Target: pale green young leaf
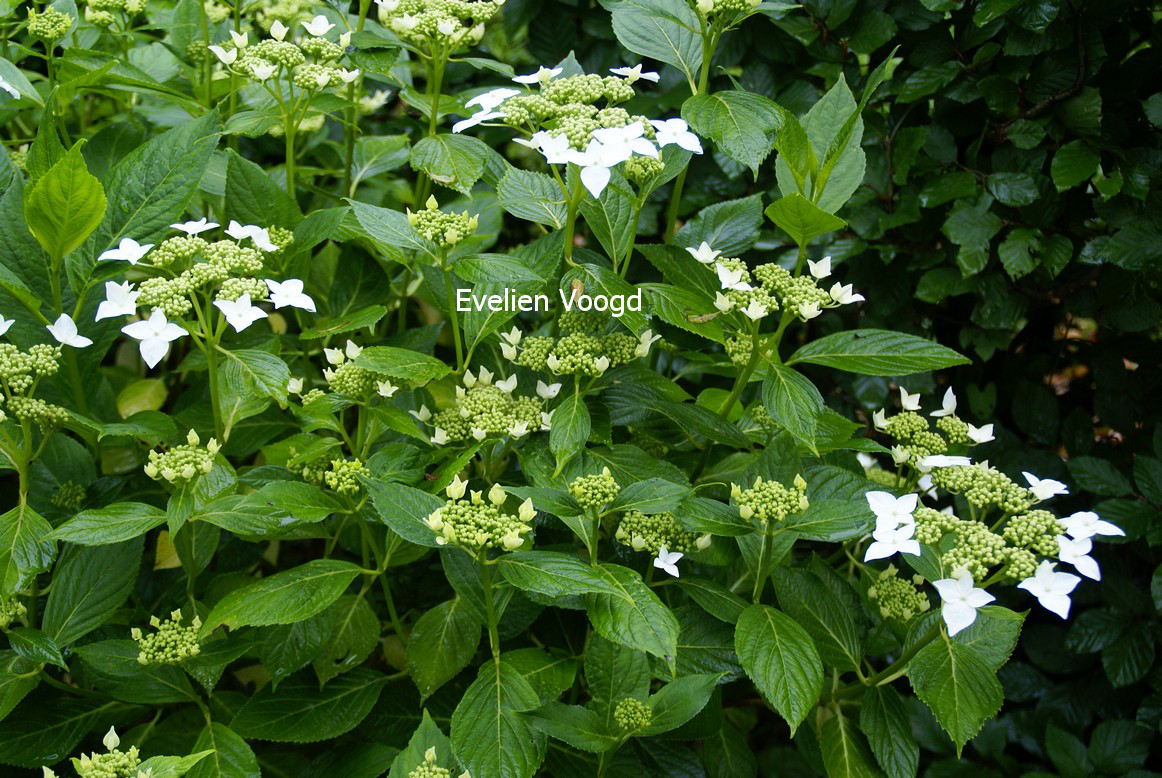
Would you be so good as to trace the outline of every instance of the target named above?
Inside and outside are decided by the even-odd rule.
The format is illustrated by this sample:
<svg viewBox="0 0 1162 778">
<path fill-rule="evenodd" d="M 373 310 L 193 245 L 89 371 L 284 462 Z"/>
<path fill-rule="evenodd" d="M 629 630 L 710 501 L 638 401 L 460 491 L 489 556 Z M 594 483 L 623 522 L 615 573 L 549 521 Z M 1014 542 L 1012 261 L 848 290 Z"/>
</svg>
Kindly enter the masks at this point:
<svg viewBox="0 0 1162 778">
<path fill-rule="evenodd" d="M 78 143 L 24 193 L 24 215 L 29 229 L 49 257 L 58 262 L 83 243 L 101 222 L 106 210 L 105 192 L 100 183 L 89 171 L 81 153 L 82 143 Z"/>
<path fill-rule="evenodd" d="M 798 192 L 793 192 L 776 201 L 766 208 L 765 213 L 778 227 L 788 234 L 797 245 L 804 247 L 817 237 L 843 228 L 847 224 L 843 220 L 821 209 Z"/>
</svg>

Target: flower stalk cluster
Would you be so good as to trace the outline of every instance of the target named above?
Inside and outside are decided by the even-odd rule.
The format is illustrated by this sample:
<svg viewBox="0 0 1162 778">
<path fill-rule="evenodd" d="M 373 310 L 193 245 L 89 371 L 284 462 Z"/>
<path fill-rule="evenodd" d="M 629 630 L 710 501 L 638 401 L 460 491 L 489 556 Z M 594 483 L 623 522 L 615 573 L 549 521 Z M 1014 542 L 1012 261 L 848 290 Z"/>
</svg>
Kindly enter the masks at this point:
<svg viewBox="0 0 1162 778">
<path fill-rule="evenodd" d="M 162 664 L 178 664 L 187 659 L 197 656 L 200 652 L 199 634 L 202 623 L 200 618 L 195 616 L 189 626 L 182 626 L 182 613 L 180 609 L 172 612 L 169 619 L 162 621 L 156 616 L 151 616 L 150 625 L 156 631 L 148 634 L 136 627 L 131 630 L 131 637 L 138 644 L 139 650 L 137 660 L 141 665 Z"/>
<path fill-rule="evenodd" d="M 179 487 L 184 486 L 204 474 L 208 474 L 213 468 L 214 459 L 220 448 L 215 438 L 211 438 L 202 447 L 199 435 L 192 429 L 188 432 L 186 444 L 175 446 L 164 452 L 150 451 L 144 471 L 147 476 L 156 481 L 164 481 Z"/>
</svg>

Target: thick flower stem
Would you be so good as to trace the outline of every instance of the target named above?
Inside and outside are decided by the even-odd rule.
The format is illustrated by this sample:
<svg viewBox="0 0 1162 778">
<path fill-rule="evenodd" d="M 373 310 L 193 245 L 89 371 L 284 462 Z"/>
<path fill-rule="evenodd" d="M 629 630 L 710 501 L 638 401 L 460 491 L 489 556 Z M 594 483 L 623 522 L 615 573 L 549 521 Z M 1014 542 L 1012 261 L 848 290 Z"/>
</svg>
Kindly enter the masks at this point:
<svg viewBox="0 0 1162 778">
<path fill-rule="evenodd" d="M 599 536 L 601 525 L 601 517 L 596 508 L 591 508 L 591 541 L 589 546 L 591 566 L 597 567 L 598 562 L 599 541 Z"/>
<path fill-rule="evenodd" d="M 576 222 L 579 210 L 579 205 L 584 195 L 579 173 L 572 188 L 567 194 L 567 214 L 564 234 L 563 253 L 567 264 L 571 266 L 575 265 L 572 259 L 573 254 Z"/>
<path fill-rule="evenodd" d="M 764 527 L 763 536 L 752 594 L 752 603 L 758 604 L 764 590 L 767 576 L 764 572 L 771 552 L 771 544 L 772 534 L 769 527 Z"/>
<path fill-rule="evenodd" d="M 451 271 L 445 267 L 444 272 L 447 304 L 449 313 L 449 320 L 452 327 L 454 347 L 456 356 L 456 369 L 458 373 L 463 371 L 464 365 L 463 346 L 461 336 L 458 314 L 455 297 L 455 285 Z"/>
<path fill-rule="evenodd" d="M 293 116 L 287 116 L 285 134 L 285 155 L 286 187 L 288 195 L 293 199 L 296 197 L 295 180 L 296 173 L 295 168 L 296 126 Z"/>
<path fill-rule="evenodd" d="M 689 165 L 678 174 L 674 183 L 670 203 L 667 211 L 666 224 L 663 240 L 664 244 L 672 244 L 685 181 Z M 702 62 L 697 87 L 692 91 L 692 96 L 698 96 L 706 93 L 708 84 L 710 64 L 717 45 L 717 35 L 712 31 L 707 29 L 703 31 L 702 44 Z"/>
<path fill-rule="evenodd" d="M 499 664 L 500 659 L 500 645 L 497 626 L 498 621 L 494 606 L 491 567 L 483 557 L 483 551 L 480 560 L 480 570 L 490 645 L 493 661 Z"/>
<path fill-rule="evenodd" d="M 934 640 L 941 635 L 941 622 L 937 621 L 929 631 L 914 644 L 906 650 L 894 662 L 884 669 L 867 678 L 863 683 L 856 683 L 836 690 L 824 696 L 824 702 L 829 701 L 854 698 L 859 696 L 868 688 L 883 685 L 890 682 L 906 672 L 907 666 L 917 653 Z"/>
</svg>

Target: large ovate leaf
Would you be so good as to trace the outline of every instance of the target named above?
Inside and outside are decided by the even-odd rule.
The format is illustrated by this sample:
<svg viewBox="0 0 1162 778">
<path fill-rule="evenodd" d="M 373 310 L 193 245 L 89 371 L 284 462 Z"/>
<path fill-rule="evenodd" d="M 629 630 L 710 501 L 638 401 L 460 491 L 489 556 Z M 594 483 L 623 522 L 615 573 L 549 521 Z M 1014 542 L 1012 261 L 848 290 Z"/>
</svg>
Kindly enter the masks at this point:
<svg viewBox="0 0 1162 778">
<path fill-rule="evenodd" d="M 361 570 L 357 565 L 345 561 L 318 559 L 262 579 L 234 591 L 227 595 L 214 606 L 203 625 L 203 635 L 222 625 L 234 629 L 244 626 L 262 626 L 288 624 L 308 618 L 322 611 L 337 599 Z"/>
<path fill-rule="evenodd" d="M 967 363 L 967 359 L 955 351 L 932 341 L 904 333 L 875 329 L 861 329 L 841 332 L 819 338 L 800 348 L 787 360 L 787 364 L 806 362 L 865 375 L 896 376 L 941 369 Z"/>
<path fill-rule="evenodd" d="M 787 722 L 793 733 L 815 705 L 822 690 L 823 670 L 819 655 L 808 633 L 789 616 L 770 607 L 757 604 L 751 606 L 740 615 L 736 626 L 735 647 L 740 663 L 763 697 Z"/>
<path fill-rule="evenodd" d="M 998 712 L 1003 701 L 1003 691 L 994 671 L 973 647 L 953 640 L 938 639 L 920 650 L 909 665 L 908 676 L 916 695 L 931 709 L 937 721 L 956 745 L 958 752 L 980 729 L 984 722 Z"/>
<path fill-rule="evenodd" d="M 485 661 L 477 677 L 465 692 L 452 715 L 451 724 L 451 743 L 457 758 L 474 775 L 486 775 L 498 778 L 531 778 L 543 760 L 546 746 L 546 736 L 521 714 L 539 705 L 539 698 L 520 672 L 501 661 Z"/>
<path fill-rule="evenodd" d="M 231 721 L 230 728 L 243 738 L 288 743 L 312 743 L 337 737 L 353 729 L 369 714 L 387 680 L 383 674 L 364 668 L 359 668 L 336 678 L 321 689 L 313 676 L 299 675 L 280 684 L 277 689 L 266 687 L 258 692 L 245 703 Z"/>
</svg>

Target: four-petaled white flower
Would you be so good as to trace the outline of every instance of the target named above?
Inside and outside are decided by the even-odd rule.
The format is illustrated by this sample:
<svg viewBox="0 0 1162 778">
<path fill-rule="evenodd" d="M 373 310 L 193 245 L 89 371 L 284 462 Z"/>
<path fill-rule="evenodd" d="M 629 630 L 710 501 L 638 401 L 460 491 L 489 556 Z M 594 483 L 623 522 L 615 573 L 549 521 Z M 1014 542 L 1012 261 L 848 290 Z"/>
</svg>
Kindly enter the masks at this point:
<svg viewBox="0 0 1162 778">
<path fill-rule="evenodd" d="M 635 357 L 643 357 L 648 356 L 651 347 L 653 343 L 661 339 L 661 335 L 654 335 L 651 329 L 646 329 L 639 337 L 639 342 L 635 349 Z"/>
<path fill-rule="evenodd" d="M 270 291 L 270 301 L 277 310 L 283 307 L 295 307 L 314 313 L 316 309 L 314 300 L 303 292 L 304 284 L 302 280 L 292 278 L 282 282 L 267 279 L 266 283 Z"/>
<path fill-rule="evenodd" d="M 480 110 L 471 116 L 454 124 L 452 132 L 457 133 L 495 118 L 502 118 L 504 114 L 494 110 L 510 97 L 520 94 L 519 90 L 508 88 L 497 88 L 476 96 L 465 103 L 466 107 L 480 106 Z"/>
<path fill-rule="evenodd" d="M 270 27 L 270 33 L 273 38 L 281 42 L 285 39 L 285 37 L 289 31 L 289 28 L 279 20 L 275 20 Z"/>
<path fill-rule="evenodd" d="M 713 250 L 707 242 L 703 241 L 698 248 L 686 247 L 686 251 L 695 259 L 701 263 L 709 265 L 714 263 L 717 258 L 723 252 Z"/>
<path fill-rule="evenodd" d="M 511 394 L 517 386 L 518 381 L 517 376 L 514 374 L 505 379 L 496 381 L 495 384 L 496 388 L 500 389 L 507 394 Z"/>
<path fill-rule="evenodd" d="M 914 539 L 915 527 L 914 523 L 906 523 L 894 528 L 885 527 L 876 529 L 872 534 L 873 541 L 866 550 L 864 561 L 869 561 L 886 558 L 898 553 L 903 553 L 919 556 L 921 552 L 919 543 Z"/>
<path fill-rule="evenodd" d="M 610 72 L 616 75 L 624 77 L 631 84 L 640 79 L 657 83 L 661 76 L 656 72 L 642 70 L 643 65 L 639 64 L 632 67 L 628 67 L 611 68 Z"/>
<path fill-rule="evenodd" d="M 1091 511 L 1081 511 L 1059 520 L 1065 529 L 1067 535 L 1075 539 L 1091 538 L 1098 535 L 1105 536 L 1125 536 L 1124 530 L 1114 524 L 1103 520 L 1095 513 Z"/>
<path fill-rule="evenodd" d="M 224 47 L 216 45 L 212 45 L 208 47 L 211 52 L 214 53 L 221 63 L 227 66 L 233 65 L 236 61 L 238 56 L 238 49 L 234 48 L 230 49 L 225 49 Z"/>
<path fill-rule="evenodd" d="M 170 343 L 186 335 L 187 331 L 176 323 L 169 322 L 161 308 L 156 308 L 148 319 L 130 323 L 122 328 L 122 333 L 138 341 L 141 356 L 149 368 L 155 367 L 168 353 Z"/>
<path fill-rule="evenodd" d="M 915 523 L 913 515 L 918 505 L 918 497 L 914 492 L 898 498 L 886 491 L 870 491 L 865 494 L 865 498 L 877 521 L 877 528 L 887 528 L 894 529 L 900 526 Z"/>
<path fill-rule="evenodd" d="M 894 464 L 899 465 L 907 463 L 911 458 L 911 454 L 901 446 L 897 445 L 892 447 L 890 451 Z"/>
<path fill-rule="evenodd" d="M 807 260 L 808 269 L 811 276 L 818 280 L 824 279 L 830 276 L 831 272 L 831 256 L 826 256 L 817 262 L 811 260 Z"/>
<path fill-rule="evenodd" d="M 687 124 L 684 120 L 676 118 L 665 120 L 650 120 L 655 129 L 655 140 L 660 148 L 673 144 L 681 148 L 696 154 L 702 154 L 703 150 L 700 140 L 697 135 L 690 131 Z"/>
<path fill-rule="evenodd" d="M 717 291 L 714 305 L 720 312 L 727 312 L 734 307 L 734 301 L 729 298 L 720 291 Z"/>
<path fill-rule="evenodd" d="M 450 19 L 443 19 L 437 23 L 437 30 L 442 34 L 446 36 L 452 36 L 458 28 L 458 25 Z"/>
<path fill-rule="evenodd" d="M 398 387 L 394 385 L 389 381 L 385 380 L 386 381 L 377 381 L 377 393 L 384 398 L 390 398 L 398 391 Z"/>
<path fill-rule="evenodd" d="M 4 318 L 3 315 L 0 315 L 0 336 L 5 335 L 13 324 L 15 320 L 13 319 L 9 320 Z"/>
<path fill-rule="evenodd" d="M 1055 572 L 1053 563 L 1048 560 L 1042 560 L 1034 576 L 1021 581 L 1017 586 L 1033 594 L 1042 606 L 1063 618 L 1067 618 L 1070 608 L 1069 595 L 1081 580 L 1078 576 L 1066 573 Z"/>
<path fill-rule="evenodd" d="M 77 327 L 72 318 L 67 313 L 61 313 L 54 323 L 46 326 L 46 328 L 58 343 L 78 348 L 84 348 L 92 344 L 92 339 L 79 335 Z"/>
<path fill-rule="evenodd" d="M 316 15 L 310 22 L 302 21 L 301 25 L 309 34 L 315 37 L 321 37 L 336 26 L 329 22 L 325 16 L 321 15 Z"/>
<path fill-rule="evenodd" d="M 809 320 L 821 315 L 821 310 L 819 304 L 815 301 L 800 303 L 798 310 L 799 315 L 805 320 Z"/>
<path fill-rule="evenodd" d="M 950 386 L 942 398 L 942 409 L 929 413 L 933 417 L 940 417 L 953 416 L 957 408 L 957 400 L 952 388 Z"/>
<path fill-rule="evenodd" d="M 500 333 L 499 337 L 503 340 L 514 346 L 518 344 L 523 336 L 523 333 L 515 326 L 507 333 Z"/>
<path fill-rule="evenodd" d="M 942 616 L 948 628 L 948 633 L 951 637 L 975 622 L 978 609 L 994 601 L 994 597 L 983 589 L 974 587 L 974 577 L 962 566 L 954 571 L 952 577 L 933 581 L 933 585 L 937 590 L 943 602 L 942 609 Z"/>
<path fill-rule="evenodd" d="M 483 365 L 479 368 L 478 377 L 479 383 L 483 386 L 487 386 L 491 385 L 494 374 Z"/>
<path fill-rule="evenodd" d="M 353 69 L 349 70 L 345 68 L 338 68 L 336 72 L 340 80 L 345 84 L 353 84 L 360 76 L 362 72 L 358 69 Z"/>
<path fill-rule="evenodd" d="M 610 361 L 608 357 L 603 355 L 595 360 L 594 365 L 595 370 L 600 377 L 610 366 Z"/>
<path fill-rule="evenodd" d="M 141 244 L 130 238 L 122 238 L 117 247 L 106 250 L 98 257 L 98 261 L 107 261 L 112 260 L 127 261 L 133 266 L 147 254 L 154 244 Z"/>
<path fill-rule="evenodd" d="M 863 301 L 865 300 L 864 295 L 853 293 L 853 284 L 848 284 L 844 285 L 836 281 L 829 290 L 829 294 L 834 302 L 840 305 L 845 305 Z"/>
<path fill-rule="evenodd" d="M 735 270 L 731 270 L 719 262 L 715 267 L 722 288 L 737 291 L 751 291 L 752 288 L 749 283 L 742 281 L 745 270 L 741 268 Z"/>
<path fill-rule="evenodd" d="M 204 217 L 201 219 L 172 224 L 171 228 L 185 233 L 191 236 L 195 236 L 220 226 L 216 223 L 210 221 Z"/>
<path fill-rule="evenodd" d="M 538 396 L 545 400 L 553 399 L 558 395 L 562 387 L 561 383 L 546 384 L 542 381 L 538 380 L 536 390 Z"/>
<path fill-rule="evenodd" d="M 876 429 L 881 431 L 886 430 L 887 424 L 886 409 L 880 409 L 876 411 L 872 415 L 873 424 Z"/>
<path fill-rule="evenodd" d="M 136 312 L 136 301 L 140 293 L 134 290 L 133 286 L 129 281 L 119 284 L 108 280 L 105 284 L 106 299 L 99 304 L 95 317 L 96 321 L 117 316 L 132 315 Z"/>
<path fill-rule="evenodd" d="M 1065 535 L 1059 535 L 1056 539 L 1059 549 L 1058 557 L 1060 561 L 1071 565 L 1081 574 L 1095 581 L 1101 581 L 1101 575 L 1098 563 L 1089 555 L 1092 550 L 1092 538 L 1073 539 Z"/>
<path fill-rule="evenodd" d="M 304 387 L 304 379 L 299 377 L 288 379 L 287 390 L 288 394 L 301 394 Z"/>
<path fill-rule="evenodd" d="M 909 394 L 905 388 L 901 386 L 900 388 L 901 406 L 903 410 L 915 412 L 920 410 L 920 393 Z"/>
<path fill-rule="evenodd" d="M 547 431 L 551 430 L 553 411 L 541 412 L 541 431 Z"/>
<path fill-rule="evenodd" d="M 353 360 L 358 358 L 363 351 L 363 347 L 359 346 L 349 339 L 345 342 L 344 351 L 347 358 Z"/>
<path fill-rule="evenodd" d="M 982 426 L 978 428 L 970 423 L 968 423 L 967 435 L 971 441 L 977 444 L 989 443 L 995 439 L 994 432 L 994 425 L 990 423 Z"/>
<path fill-rule="evenodd" d="M 277 251 L 278 247 L 271 241 L 268 229 L 254 225 L 243 225 L 232 219 L 225 231 L 229 237 L 239 241 L 249 237 L 256 247 L 267 252 Z"/>
<path fill-rule="evenodd" d="M 1051 498 L 1055 496 L 1068 494 L 1068 488 L 1064 483 L 1051 479 L 1041 479 L 1028 472 L 1023 471 L 1023 475 L 1029 484 L 1029 489 L 1038 501 L 1043 501 Z"/>
<path fill-rule="evenodd" d="M 341 349 L 337 348 L 324 348 L 324 355 L 326 360 L 329 364 L 337 366 L 342 364 L 346 361 L 346 357 Z"/>
<path fill-rule="evenodd" d="M 540 66 L 535 73 L 513 77 L 512 81 L 523 84 L 542 84 L 546 83 L 561 73 L 564 69 L 559 67 L 550 69 Z"/>
<path fill-rule="evenodd" d="M 514 438 L 520 438 L 528 433 L 528 421 L 521 420 L 513 424 L 506 430 L 509 435 Z"/>
<path fill-rule="evenodd" d="M 437 446 L 446 444 L 449 440 L 449 437 L 444 429 L 437 426 L 433 431 L 430 440 L 432 444 Z"/>
<path fill-rule="evenodd" d="M 414 410 L 409 411 L 409 413 L 421 422 L 426 422 L 432 417 L 431 411 L 427 408 L 426 404 L 422 404 L 418 411 Z"/>
<path fill-rule="evenodd" d="M 747 307 L 743 308 L 741 312 L 750 319 L 754 321 L 758 321 L 766 316 L 768 312 L 767 307 L 763 305 L 757 300 L 752 299 Z"/>
<path fill-rule="evenodd" d="M 243 293 L 234 301 L 220 299 L 214 301 L 214 305 L 219 309 L 236 332 L 241 332 L 259 319 L 267 318 L 268 314 L 263 310 L 253 305 L 247 293 Z"/>
<path fill-rule="evenodd" d="M 664 544 L 659 549 L 657 557 L 653 561 L 654 567 L 662 570 L 674 577 L 679 577 L 679 571 L 677 567 L 677 562 L 683 558 L 684 554 L 680 552 L 670 552 Z"/>
<path fill-rule="evenodd" d="M 560 368 L 560 359 L 554 354 L 550 353 L 546 359 L 546 366 L 552 373 L 557 374 Z"/>
</svg>

